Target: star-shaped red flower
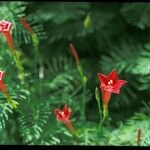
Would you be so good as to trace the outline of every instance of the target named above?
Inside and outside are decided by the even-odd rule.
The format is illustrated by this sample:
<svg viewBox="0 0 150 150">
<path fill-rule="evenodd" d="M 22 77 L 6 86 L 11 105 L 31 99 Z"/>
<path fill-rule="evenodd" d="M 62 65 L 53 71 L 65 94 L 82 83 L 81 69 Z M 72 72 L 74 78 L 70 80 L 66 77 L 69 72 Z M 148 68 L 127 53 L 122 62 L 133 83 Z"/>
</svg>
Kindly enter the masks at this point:
<svg viewBox="0 0 150 150">
<path fill-rule="evenodd" d="M 0 32 L 9 32 L 11 28 L 12 24 L 13 23 L 3 20 L 1 21 L 0 22 Z"/>
<path fill-rule="evenodd" d="M 69 122 L 69 120 L 71 113 L 71 109 L 69 107 L 68 108 L 66 104 L 63 109 L 64 110 L 56 109 L 54 110 L 56 117 L 57 120 L 65 123 L 68 122 Z"/>
<path fill-rule="evenodd" d="M 98 72 L 98 77 L 101 83 L 100 88 L 103 90 L 118 94 L 120 93 L 120 88 L 126 84 L 127 82 L 126 80 L 122 80 L 118 79 L 118 75 L 116 70 L 113 70 L 113 71 L 106 76 L 106 75 L 99 73 Z"/>
<path fill-rule="evenodd" d="M 99 73 L 98 74 L 98 79 L 100 80 L 101 84 L 100 83 L 100 88 L 102 91 L 102 98 L 104 103 L 107 104 L 108 104 L 111 94 L 112 93 L 114 93 L 119 94 L 120 92 L 120 88 L 126 84 L 127 82 L 126 80 L 122 80 L 118 79 L 118 75 L 116 70 L 113 70 L 112 72 L 107 75 L 106 75 Z"/>
</svg>

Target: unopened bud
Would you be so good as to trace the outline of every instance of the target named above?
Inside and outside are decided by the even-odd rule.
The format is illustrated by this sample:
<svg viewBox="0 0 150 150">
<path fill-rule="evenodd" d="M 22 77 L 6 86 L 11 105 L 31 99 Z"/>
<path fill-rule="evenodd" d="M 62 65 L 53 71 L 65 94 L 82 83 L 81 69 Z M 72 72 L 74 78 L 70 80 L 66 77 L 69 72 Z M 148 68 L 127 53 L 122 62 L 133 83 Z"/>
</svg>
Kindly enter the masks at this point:
<svg viewBox="0 0 150 150">
<path fill-rule="evenodd" d="M 90 15 L 88 14 L 85 19 L 83 23 L 85 29 L 87 29 L 91 27 L 92 25 L 92 21 Z"/>
<path fill-rule="evenodd" d="M 95 91 L 95 97 L 97 101 L 100 101 L 100 95 L 99 90 L 96 86 Z"/>
</svg>

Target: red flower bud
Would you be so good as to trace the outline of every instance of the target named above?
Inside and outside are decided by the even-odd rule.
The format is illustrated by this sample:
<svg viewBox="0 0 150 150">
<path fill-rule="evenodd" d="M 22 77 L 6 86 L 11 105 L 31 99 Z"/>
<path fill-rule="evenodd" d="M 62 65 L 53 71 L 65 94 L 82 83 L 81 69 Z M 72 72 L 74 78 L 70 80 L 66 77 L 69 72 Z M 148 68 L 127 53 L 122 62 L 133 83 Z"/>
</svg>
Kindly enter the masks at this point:
<svg viewBox="0 0 150 150">
<path fill-rule="evenodd" d="M 76 49 L 73 44 L 70 44 L 70 47 L 75 59 L 78 65 L 79 63 L 80 65 L 79 57 L 77 52 Z"/>
<path fill-rule="evenodd" d="M 33 34 L 33 31 L 31 27 L 30 26 L 23 17 L 20 17 L 20 21 L 27 30 L 32 34 Z"/>
</svg>

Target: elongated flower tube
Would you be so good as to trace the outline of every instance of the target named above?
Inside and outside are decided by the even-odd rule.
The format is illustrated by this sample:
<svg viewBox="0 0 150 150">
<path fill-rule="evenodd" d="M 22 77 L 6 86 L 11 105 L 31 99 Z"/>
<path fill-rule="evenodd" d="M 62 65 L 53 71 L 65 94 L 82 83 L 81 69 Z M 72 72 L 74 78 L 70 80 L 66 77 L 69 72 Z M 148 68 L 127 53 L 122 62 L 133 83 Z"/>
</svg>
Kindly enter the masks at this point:
<svg viewBox="0 0 150 150">
<path fill-rule="evenodd" d="M 71 113 L 71 109 L 68 107 L 67 106 L 66 104 L 62 110 L 58 109 L 54 109 L 54 110 L 56 117 L 57 121 L 63 122 L 67 127 L 67 128 L 71 130 L 72 133 L 76 134 L 76 132 L 71 123 L 69 119 L 70 119 Z"/>
<path fill-rule="evenodd" d="M 3 82 L 3 78 L 5 74 L 4 71 L 0 71 L 0 89 L 2 92 L 6 92 L 7 91 L 6 88 L 5 84 Z"/>
<path fill-rule="evenodd" d="M 16 49 L 14 45 L 12 35 L 11 36 L 10 32 L 12 25 L 12 23 L 4 20 L 3 20 L 1 21 L 0 22 L 0 33 L 3 33 L 5 36 L 10 47 L 13 51 L 15 53 L 16 53 Z"/>
<path fill-rule="evenodd" d="M 18 102 L 17 102 L 13 100 L 12 99 L 10 96 L 5 84 L 4 85 L 3 78 L 5 74 L 5 72 L 4 71 L 0 71 L 0 89 L 4 94 L 9 104 L 15 109 L 17 108 Z"/>
</svg>

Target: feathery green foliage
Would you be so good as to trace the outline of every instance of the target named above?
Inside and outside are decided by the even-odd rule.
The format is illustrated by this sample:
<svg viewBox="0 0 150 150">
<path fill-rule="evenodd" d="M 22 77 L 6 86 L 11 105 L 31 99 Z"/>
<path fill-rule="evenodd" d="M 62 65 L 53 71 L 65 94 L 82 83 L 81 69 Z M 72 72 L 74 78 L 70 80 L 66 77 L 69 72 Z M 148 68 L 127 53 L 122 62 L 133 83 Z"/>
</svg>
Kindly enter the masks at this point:
<svg viewBox="0 0 150 150">
<path fill-rule="evenodd" d="M 78 2 L 51 2 L 42 3 L 34 2 L 11 2 L 0 2 L 0 20 L 6 20 L 12 23 L 11 34 L 12 34 L 15 46 L 18 51 L 26 74 L 24 84 L 21 84 L 18 78 L 19 74 L 13 58 L 11 49 L 9 47 L 4 35 L 0 32 L 0 70 L 5 71 L 5 76 L 3 80 L 7 88 L 12 99 L 19 103 L 18 109 L 14 110 L 7 102 L 2 91 L 0 94 L 0 144 L 59 145 L 118 145 L 137 146 L 137 130 L 141 128 L 141 146 L 150 146 L 150 121 L 149 117 L 150 113 L 149 93 L 150 85 L 150 62 L 149 64 L 150 54 L 149 19 L 150 5 L 145 3 L 116 3 L 110 4 L 106 3 Z M 98 128 L 99 118 L 99 114 L 94 93 L 95 87 L 99 87 L 99 82 L 97 77 L 97 73 L 109 74 L 113 69 L 117 70 L 121 79 L 127 80 L 127 85 L 121 91 L 119 95 L 113 94 L 109 106 L 109 118 L 104 124 L 102 128 Z M 85 104 L 86 117 L 84 123 L 80 119 L 80 114 L 82 110 L 83 90 L 84 87 L 74 59 L 69 47 L 70 42 L 74 44 L 77 50 L 84 72 L 87 77 L 87 87 L 84 94 L 86 99 Z M 70 119 L 77 132 L 77 136 L 73 136 L 63 123 L 56 120 L 54 109 L 58 108 L 62 109 L 66 103 L 71 109 L 71 115 Z M 20 23 L 20 16 L 24 18 L 30 26 L 37 37 L 35 42 L 32 38 L 33 35 Z"/>
</svg>

